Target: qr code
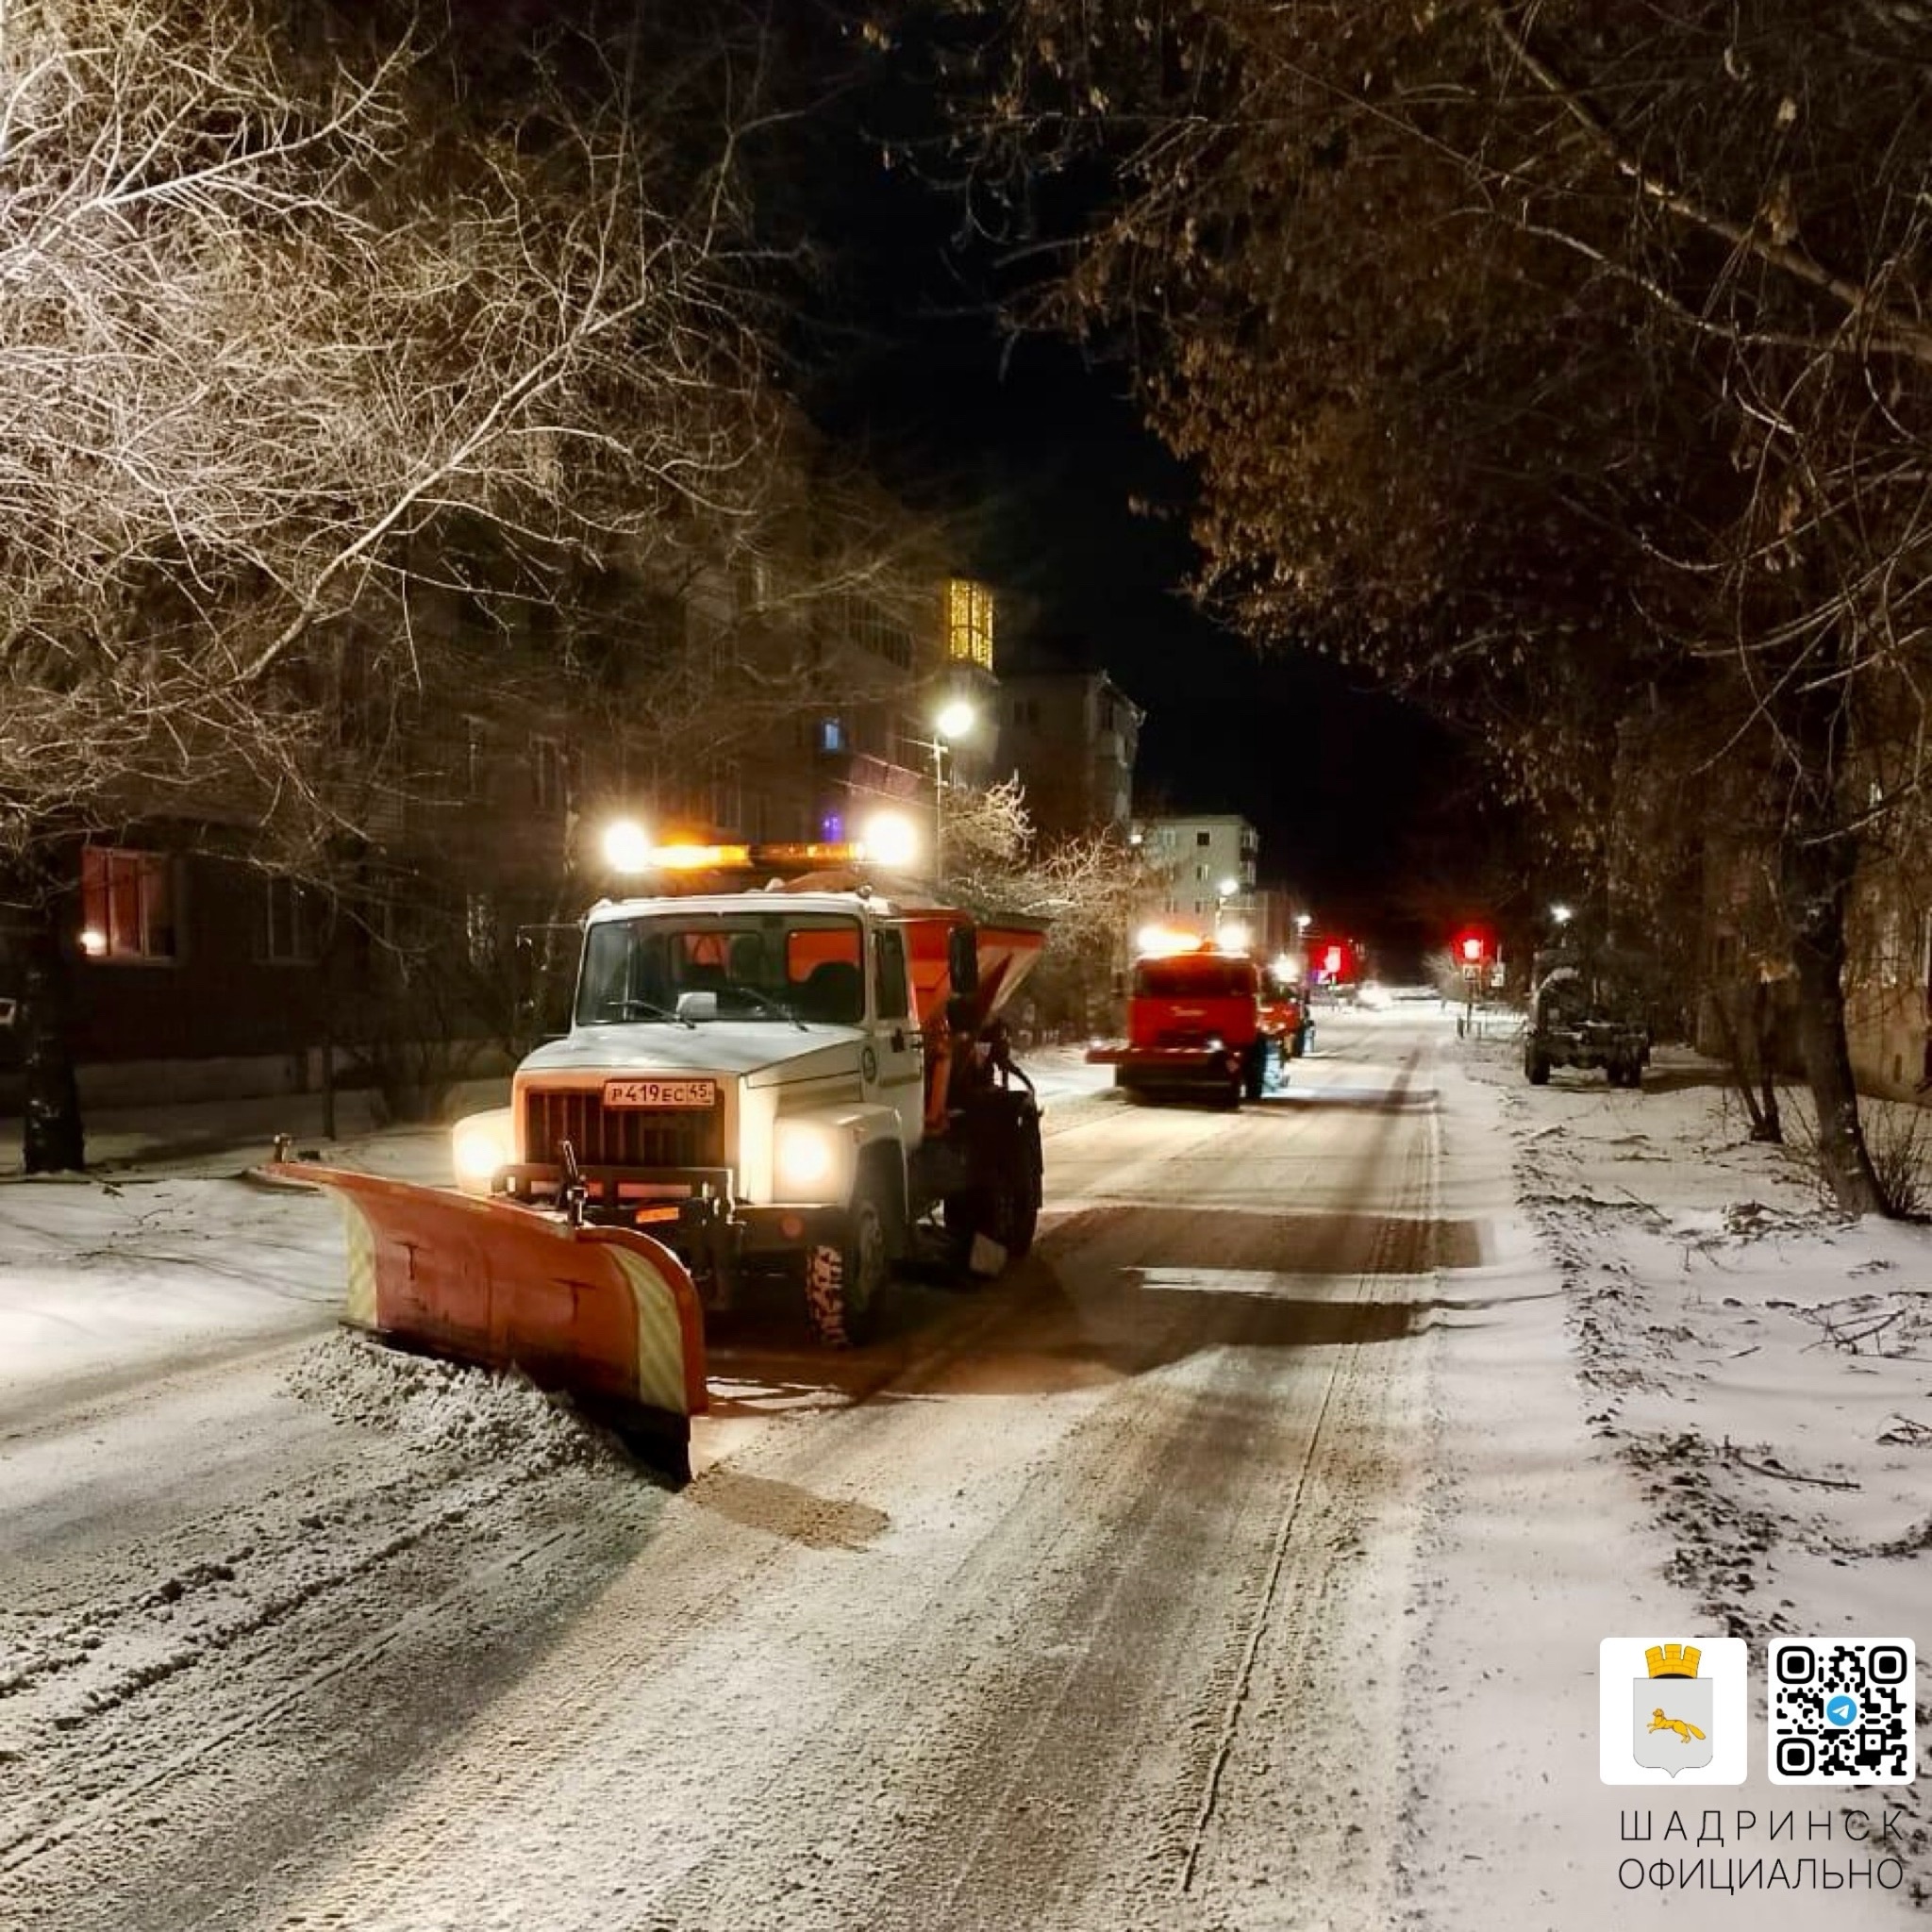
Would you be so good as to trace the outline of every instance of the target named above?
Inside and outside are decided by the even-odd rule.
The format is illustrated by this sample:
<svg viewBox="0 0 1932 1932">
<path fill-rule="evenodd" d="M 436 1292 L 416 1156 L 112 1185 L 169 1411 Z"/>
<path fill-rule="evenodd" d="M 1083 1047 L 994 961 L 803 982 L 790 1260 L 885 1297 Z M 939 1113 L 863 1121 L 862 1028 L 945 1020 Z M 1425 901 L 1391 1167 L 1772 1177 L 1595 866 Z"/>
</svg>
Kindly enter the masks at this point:
<svg viewBox="0 0 1932 1932">
<path fill-rule="evenodd" d="M 1775 1783 L 1822 1785 L 1909 1783 L 1915 1772 L 1915 1645 L 1911 1640 L 1857 1640 L 1814 1638 L 1772 1641 L 1769 1670 L 1770 1777 Z"/>
</svg>

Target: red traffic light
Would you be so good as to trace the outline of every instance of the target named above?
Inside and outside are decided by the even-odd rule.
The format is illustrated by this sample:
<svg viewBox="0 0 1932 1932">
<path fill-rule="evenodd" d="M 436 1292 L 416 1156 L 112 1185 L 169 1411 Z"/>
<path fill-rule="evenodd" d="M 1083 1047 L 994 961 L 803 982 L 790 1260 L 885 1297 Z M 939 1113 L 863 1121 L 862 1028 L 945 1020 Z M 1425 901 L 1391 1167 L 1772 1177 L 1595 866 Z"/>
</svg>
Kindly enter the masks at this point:
<svg viewBox="0 0 1932 1932">
<path fill-rule="evenodd" d="M 1324 970 L 1332 976 L 1341 974 L 1344 963 L 1344 950 L 1340 944 L 1328 944 L 1324 955 Z"/>
<path fill-rule="evenodd" d="M 1479 964 L 1484 958 L 1485 946 L 1483 939 L 1479 934 L 1470 933 L 1461 937 L 1460 949 L 1463 961 L 1468 964 Z"/>
</svg>

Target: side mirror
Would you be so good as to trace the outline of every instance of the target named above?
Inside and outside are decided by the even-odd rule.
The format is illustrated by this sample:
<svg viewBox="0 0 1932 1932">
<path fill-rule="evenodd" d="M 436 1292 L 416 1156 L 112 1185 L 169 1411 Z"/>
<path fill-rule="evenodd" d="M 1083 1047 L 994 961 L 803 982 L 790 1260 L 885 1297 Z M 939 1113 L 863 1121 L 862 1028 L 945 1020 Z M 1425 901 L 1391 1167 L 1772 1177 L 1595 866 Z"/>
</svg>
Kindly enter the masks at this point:
<svg viewBox="0 0 1932 1932">
<path fill-rule="evenodd" d="M 977 992 L 979 983 L 977 940 L 976 931 L 971 924 L 951 926 L 948 935 L 948 971 L 954 994 L 970 997 Z"/>
</svg>

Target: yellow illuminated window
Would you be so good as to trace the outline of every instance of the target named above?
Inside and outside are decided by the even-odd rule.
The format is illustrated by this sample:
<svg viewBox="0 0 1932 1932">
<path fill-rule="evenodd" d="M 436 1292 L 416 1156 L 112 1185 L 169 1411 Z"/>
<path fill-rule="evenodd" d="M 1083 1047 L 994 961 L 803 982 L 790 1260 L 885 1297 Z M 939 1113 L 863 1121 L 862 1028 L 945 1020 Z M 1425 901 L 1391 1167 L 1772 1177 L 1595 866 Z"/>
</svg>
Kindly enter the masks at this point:
<svg viewBox="0 0 1932 1932">
<path fill-rule="evenodd" d="M 175 957 L 176 947 L 170 890 L 170 863 L 165 855 L 90 846 L 82 850 L 82 949 L 91 958 L 164 959 Z"/>
<path fill-rule="evenodd" d="M 947 656 L 952 662 L 969 662 L 990 672 L 992 668 L 993 632 L 993 599 L 990 588 L 968 579 L 952 577 L 947 584 Z"/>
</svg>

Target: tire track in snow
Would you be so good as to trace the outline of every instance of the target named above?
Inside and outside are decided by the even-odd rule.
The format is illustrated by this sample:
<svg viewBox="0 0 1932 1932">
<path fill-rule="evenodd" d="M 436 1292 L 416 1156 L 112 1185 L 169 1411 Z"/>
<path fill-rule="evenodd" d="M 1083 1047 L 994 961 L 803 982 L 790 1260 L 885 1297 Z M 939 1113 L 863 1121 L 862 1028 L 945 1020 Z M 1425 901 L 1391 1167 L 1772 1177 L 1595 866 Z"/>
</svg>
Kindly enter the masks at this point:
<svg viewBox="0 0 1932 1932">
<path fill-rule="evenodd" d="M 474 1441 L 450 1451 L 339 1430 L 336 1507 L 320 1516 L 286 1491 L 272 1491 L 240 1519 L 172 1525 L 234 1559 L 169 1563 L 164 1546 L 132 1552 L 135 1563 L 159 1560 L 144 1584 L 56 1629 L 70 1641 L 42 1645 L 40 1671 L 13 1668 L 14 1696 L 0 1702 L 0 1919 L 11 1894 L 29 1920 L 68 1927 L 125 1924 L 135 1898 L 142 1925 L 213 1924 L 207 1902 L 246 1882 L 245 1818 L 292 1782 L 353 1781 L 366 1744 L 353 1719 L 358 1673 L 381 1679 L 418 1733 L 435 1724 L 434 1702 L 406 1681 L 419 1663 L 447 1670 L 449 1633 L 469 1628 L 501 1649 L 505 1623 L 526 1631 L 570 1603 L 609 1565 L 608 1546 L 635 1547 L 662 1497 L 631 1474 L 559 1464 L 558 1442 L 537 1436 L 477 1467 Z M 203 1828 L 245 1767 L 253 1773 L 227 1836 Z M 293 1806 L 269 1832 L 280 1851 L 313 1828 L 315 1819 Z M 521 1603 L 540 1576 L 551 1585 L 552 1604 Z M 164 1887 L 142 1865 L 148 1854 L 175 1874 Z M 394 1473 L 372 1484 L 367 1470 L 387 1457 Z M 478 1678 L 502 1665 L 486 1647 Z M 452 1720 L 466 1699 L 446 1699 Z"/>
<path fill-rule="evenodd" d="M 426 1768 L 388 1816 L 345 1826 L 262 1926 L 333 1918 L 367 1932 L 436 1924 L 776 1928 L 1052 1924 L 1174 1923 L 1180 1859 L 1201 1820 L 1205 1775 L 1224 1743 L 1226 1773 L 1209 1835 L 1251 1777 L 1252 1718 L 1309 1715 L 1283 1655 L 1313 1653 L 1332 1676 L 1346 1660 L 1323 1648 L 1319 1619 L 1266 1610 L 1263 1587 L 1281 1525 L 1283 1476 L 1307 1451 L 1307 1374 L 1283 1373 L 1294 1352 L 1257 1298 L 1120 1288 L 1124 1273 L 1146 1261 L 1146 1216 L 1103 1207 L 1054 1229 L 1024 1276 L 988 1301 L 993 1316 L 854 1410 L 766 1430 L 721 1475 L 785 1508 L 883 1507 L 891 1521 L 851 1547 L 706 1512 L 703 1479 L 672 1507 L 676 1522 L 547 1662 L 545 1677 L 497 1707 L 444 1764 Z M 1339 1543 L 1388 1497 L 1389 1472 L 1341 1439 L 1378 1414 L 1381 1391 L 1333 1413 L 1319 1468 L 1337 1492 L 1300 1513 L 1291 1571 L 1330 1609 Z M 1227 1238 L 1204 1214 L 1160 1235 L 1219 1241 L 1193 1257 L 1222 1267 L 1266 1263 L 1274 1232 L 1263 1216 L 1237 1217 Z M 1231 1728 L 1232 1690 L 1250 1654 L 1268 1680 Z M 1418 1122 L 1386 1118 L 1363 1164 Z M 1384 1231 L 1386 1265 L 1427 1266 Z"/>
<path fill-rule="evenodd" d="M 743 1448 L 639 1523 L 582 1471 L 485 1492 L 379 1564 L 94 1721 L 97 1816 L 0 1886 L 0 1914 L 64 1932 L 205 1932 L 334 1917 L 363 1931 L 491 1926 L 924 1927 L 933 1887 L 956 1886 L 955 1924 L 1053 1923 L 1058 1932 L 1124 1922 L 1178 1924 L 1177 1856 L 1201 1819 L 1204 1773 L 1226 1745 L 1198 1873 L 1206 1899 L 1221 1900 L 1221 1836 L 1266 1773 L 1265 1733 L 1307 1711 L 1285 1658 L 1324 1653 L 1320 1618 L 1336 1606 L 1337 1541 L 1386 1499 L 1388 1473 L 1338 1440 L 1377 1417 L 1359 1374 L 1322 1434 L 1338 1447 L 1313 1465 L 1327 1512 L 1305 1506 L 1273 1605 L 1265 1591 L 1315 1374 L 1287 1372 L 1295 1357 L 1333 1356 L 1337 1337 L 1314 1300 L 1299 1340 L 1251 1296 L 1166 1287 L 1143 1271 L 1172 1245 L 1206 1270 L 1266 1269 L 1283 1258 L 1263 1209 L 1228 1217 L 1098 1204 L 1048 1228 L 1036 1260 L 971 1304 L 859 1407 L 732 1425 Z M 1307 1153 L 1312 1108 L 1208 1118 L 1153 1109 L 1116 1115 L 1154 1191 L 1206 1171 Z M 127 1792 L 142 1747 L 180 1745 L 198 1723 L 206 1733 L 160 1782 Z M 458 1459 L 425 1481 L 455 1491 L 478 1474 Z M 1231 1701 L 1249 1657 L 1249 1698 Z"/>
</svg>

